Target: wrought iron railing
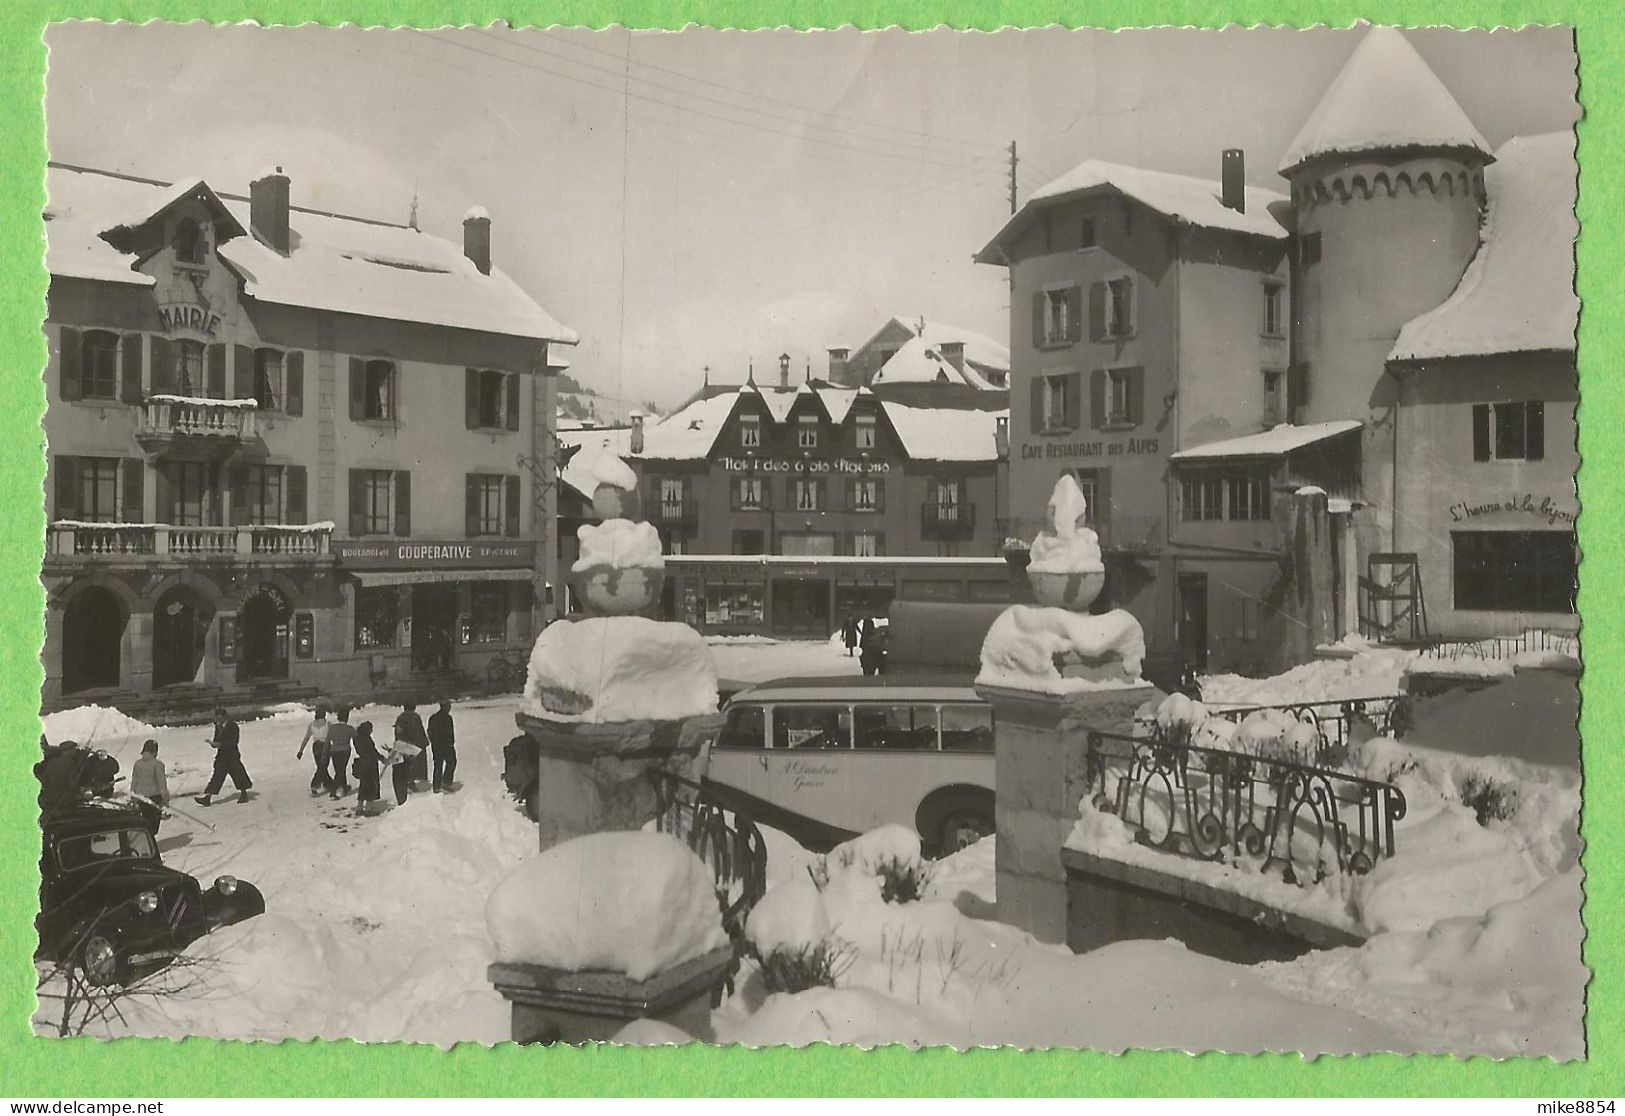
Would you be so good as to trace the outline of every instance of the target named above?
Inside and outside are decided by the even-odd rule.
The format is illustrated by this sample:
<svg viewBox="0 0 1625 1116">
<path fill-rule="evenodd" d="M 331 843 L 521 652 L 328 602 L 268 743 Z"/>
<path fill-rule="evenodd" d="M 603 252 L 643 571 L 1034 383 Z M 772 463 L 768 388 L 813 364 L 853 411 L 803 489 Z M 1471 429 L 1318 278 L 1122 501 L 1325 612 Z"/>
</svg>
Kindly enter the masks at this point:
<svg viewBox="0 0 1625 1116">
<path fill-rule="evenodd" d="M 938 535 L 953 535 L 974 533 L 976 505 L 968 503 L 945 504 L 929 501 L 921 506 L 922 532 Z"/>
<path fill-rule="evenodd" d="M 1356 876 L 1370 871 L 1380 859 L 1395 855 L 1394 823 L 1405 815 L 1405 798 L 1397 786 L 1325 768 L 1171 741 L 1093 732 L 1089 733 L 1086 776 L 1095 808 L 1117 815 L 1141 844 L 1173 854 L 1203 861 L 1255 864 L 1262 872 L 1278 869 L 1283 880 L 1310 887 L 1334 872 Z"/>
<path fill-rule="evenodd" d="M 1423 657 L 1442 659 L 1459 658 L 1491 660 L 1510 659 L 1520 654 L 1532 652 L 1553 652 L 1579 658 L 1579 638 L 1577 633 L 1542 629 L 1527 629 L 1516 635 L 1494 636 L 1474 639 L 1444 640 L 1429 643 L 1422 648 Z"/>
<path fill-rule="evenodd" d="M 1324 701 L 1266 705 L 1223 705 L 1217 703 L 1207 706 L 1208 714 L 1239 723 L 1251 714 L 1261 711 L 1277 711 L 1296 721 L 1311 725 L 1322 739 L 1322 753 L 1331 748 L 1348 748 L 1353 741 L 1355 727 L 1364 724 L 1368 735 L 1401 736 L 1410 725 L 1410 699 L 1407 694 L 1395 694 Z"/>
<path fill-rule="evenodd" d="M 752 819 L 745 813 L 720 801 L 713 788 L 658 769 L 651 772 L 660 808 L 656 824 L 658 830 L 682 839 L 712 870 L 725 927 L 738 952 L 744 942 L 744 924 L 751 910 L 765 893 L 767 857 L 764 839 Z"/>
</svg>

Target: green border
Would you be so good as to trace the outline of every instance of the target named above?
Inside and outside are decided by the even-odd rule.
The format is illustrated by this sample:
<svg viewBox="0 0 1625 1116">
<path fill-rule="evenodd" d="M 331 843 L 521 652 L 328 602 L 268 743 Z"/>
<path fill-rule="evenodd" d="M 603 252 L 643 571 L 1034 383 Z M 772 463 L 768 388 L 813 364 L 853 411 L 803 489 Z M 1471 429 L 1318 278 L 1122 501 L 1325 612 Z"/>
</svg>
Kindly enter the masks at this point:
<svg viewBox="0 0 1625 1116">
<path fill-rule="evenodd" d="M 1606 680 L 1621 680 L 1620 645 L 1596 636 L 1625 624 L 1625 594 L 1601 588 L 1625 582 L 1625 521 L 1620 459 L 1605 451 L 1608 435 L 1625 423 L 1625 379 L 1612 364 L 1621 353 L 1622 296 L 1607 261 L 1625 258 L 1617 214 L 1625 210 L 1617 173 L 1625 171 L 1625 27 L 1617 0 L 1366 0 L 1242 0 L 1226 5 L 1189 0 L 1073 5 L 1025 0 L 903 0 L 814 4 L 799 0 L 587 0 L 438 3 L 395 0 L 10 0 L 0 14 L 0 223 L 0 354 L 0 632 L 0 739 L 9 741 L 0 786 L 0 945 L 0 1095 L 37 1098 L 174 1096 L 949 1095 L 1493 1095 L 1567 1099 L 1619 1095 L 1625 1078 L 1619 975 L 1625 906 L 1618 883 L 1625 768 L 1619 748 L 1625 700 Z M 828 27 L 1066 25 L 1348 24 L 1356 20 L 1484 26 L 1565 23 L 1576 27 L 1581 76 L 1579 291 L 1584 305 L 1581 324 L 1582 586 L 1586 665 L 1582 727 L 1586 748 L 1587 961 L 1594 971 L 1587 1022 L 1591 1059 L 1583 1063 L 1379 1056 L 1306 1062 L 1299 1057 L 1003 1052 L 687 1049 L 457 1049 L 343 1044 L 50 1040 L 28 1034 L 33 872 L 18 870 L 38 856 L 32 783 L 43 600 L 37 579 L 43 540 L 42 384 L 45 275 L 42 265 L 44 24 L 77 17 L 359 24 L 526 23 Z"/>
</svg>

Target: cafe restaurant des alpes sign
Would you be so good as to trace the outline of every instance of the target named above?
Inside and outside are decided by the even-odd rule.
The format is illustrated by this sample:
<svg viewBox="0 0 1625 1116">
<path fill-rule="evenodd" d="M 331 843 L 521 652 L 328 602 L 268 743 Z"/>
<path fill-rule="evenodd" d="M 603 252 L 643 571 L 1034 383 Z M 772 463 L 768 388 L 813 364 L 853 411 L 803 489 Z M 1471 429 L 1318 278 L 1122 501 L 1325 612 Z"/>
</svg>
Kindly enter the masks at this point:
<svg viewBox="0 0 1625 1116">
<path fill-rule="evenodd" d="M 394 538 L 334 541 L 332 547 L 339 565 L 351 569 L 430 569 L 529 568 L 535 563 L 535 542 L 501 539 L 423 540 Z"/>
</svg>

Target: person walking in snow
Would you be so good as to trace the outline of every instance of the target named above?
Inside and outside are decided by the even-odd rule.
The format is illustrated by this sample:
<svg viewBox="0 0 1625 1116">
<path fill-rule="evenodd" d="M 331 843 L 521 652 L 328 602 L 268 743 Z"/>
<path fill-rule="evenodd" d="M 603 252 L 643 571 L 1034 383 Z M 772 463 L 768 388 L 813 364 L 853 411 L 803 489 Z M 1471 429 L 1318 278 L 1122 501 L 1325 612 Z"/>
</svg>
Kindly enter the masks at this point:
<svg viewBox="0 0 1625 1116">
<path fill-rule="evenodd" d="M 209 742 L 215 753 L 212 776 L 203 794 L 194 798 L 199 805 L 208 806 L 224 786 L 228 776 L 239 793 L 238 803 L 246 803 L 249 799 L 248 791 L 253 784 L 242 762 L 239 745 L 240 733 L 238 724 L 230 718 L 224 706 L 214 709 L 214 734 Z"/>
<path fill-rule="evenodd" d="M 355 727 L 353 742 L 355 752 L 354 773 L 358 779 L 356 815 L 369 814 L 381 797 L 380 772 L 384 757 L 379 752 L 372 736 L 373 728 L 372 721 L 363 721 Z"/>
<path fill-rule="evenodd" d="M 329 793 L 330 798 L 337 799 L 350 793 L 350 752 L 355 729 L 348 722 L 350 710 L 341 705 L 336 711 L 334 720 L 327 725 L 327 749 L 332 776 Z"/>
<path fill-rule="evenodd" d="M 403 743 L 410 746 L 412 750 L 403 752 L 411 761 L 406 778 L 413 789 L 424 790 L 429 788 L 428 749 L 429 744 L 421 717 L 417 714 L 415 703 L 409 701 L 403 705 L 403 712 L 397 717 L 394 727 L 394 737 L 397 745 Z"/>
<path fill-rule="evenodd" d="M 329 771 L 329 727 L 325 705 L 318 703 L 315 708 L 312 721 L 306 731 L 296 754 L 296 759 L 302 759 L 307 746 L 311 746 L 314 756 L 315 772 L 310 785 L 311 796 L 318 796 L 329 789 L 335 782 L 334 774 Z"/>
<path fill-rule="evenodd" d="M 848 613 L 843 628 L 843 642 L 847 650 L 848 657 L 852 657 L 859 642 L 860 632 L 858 623 L 854 615 Z"/>
<path fill-rule="evenodd" d="M 450 701 L 442 700 L 439 704 L 438 711 L 430 716 L 427 726 L 427 734 L 433 755 L 432 791 L 438 793 L 452 791 L 457 760 L 455 748 L 455 730 Z"/>
<path fill-rule="evenodd" d="M 419 757 L 424 755 L 424 750 L 408 740 L 397 737 L 388 752 L 383 758 L 384 763 L 390 770 L 397 807 L 405 804 L 412 790 L 415 762 Z"/>
<path fill-rule="evenodd" d="M 130 777 L 130 793 L 149 802 L 156 809 L 157 817 L 153 819 L 155 830 L 164 815 L 170 797 L 165 766 L 158 758 L 159 743 L 153 738 L 143 742 L 141 755 L 132 766 Z"/>
</svg>

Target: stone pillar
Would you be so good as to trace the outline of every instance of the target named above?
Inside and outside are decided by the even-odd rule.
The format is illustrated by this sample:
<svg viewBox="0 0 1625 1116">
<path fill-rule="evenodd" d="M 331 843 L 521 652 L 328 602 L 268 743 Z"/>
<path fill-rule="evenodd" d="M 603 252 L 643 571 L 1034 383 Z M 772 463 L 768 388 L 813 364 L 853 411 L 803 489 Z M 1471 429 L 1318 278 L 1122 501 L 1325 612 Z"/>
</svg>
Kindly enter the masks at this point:
<svg viewBox="0 0 1625 1116">
<path fill-rule="evenodd" d="M 1287 624 L 1287 641 L 1292 654 L 1291 663 L 1303 663 L 1313 658 L 1316 646 L 1335 640 L 1334 598 L 1332 581 L 1334 574 L 1331 557 L 1331 528 L 1327 494 L 1318 488 L 1299 489 L 1292 497 L 1290 546 L 1293 574 L 1292 578 L 1291 615 L 1297 622 Z"/>
<path fill-rule="evenodd" d="M 1086 770 L 1087 734 L 1091 730 L 1130 734 L 1135 711 L 1145 702 L 1162 696 L 1153 686 L 1143 683 L 1134 686 L 1094 689 L 1065 695 L 978 685 L 978 693 L 993 705 L 995 726 L 996 844 L 997 918 L 1027 931 L 1043 942 L 1065 943 L 1068 923 L 1066 875 L 1061 849 L 1079 817 L 1079 802 L 1088 794 Z"/>
<path fill-rule="evenodd" d="M 648 1018 L 667 1023 L 704 1042 L 713 1040 L 709 1019 L 713 999 L 722 986 L 734 961 L 731 947 L 723 947 L 638 982 L 622 974 L 595 970 L 571 971 L 531 964 L 497 963 L 488 967 L 488 979 L 511 1005 L 511 1039 L 517 1044 L 577 1043 L 608 1040 L 635 1019 Z"/>
</svg>

